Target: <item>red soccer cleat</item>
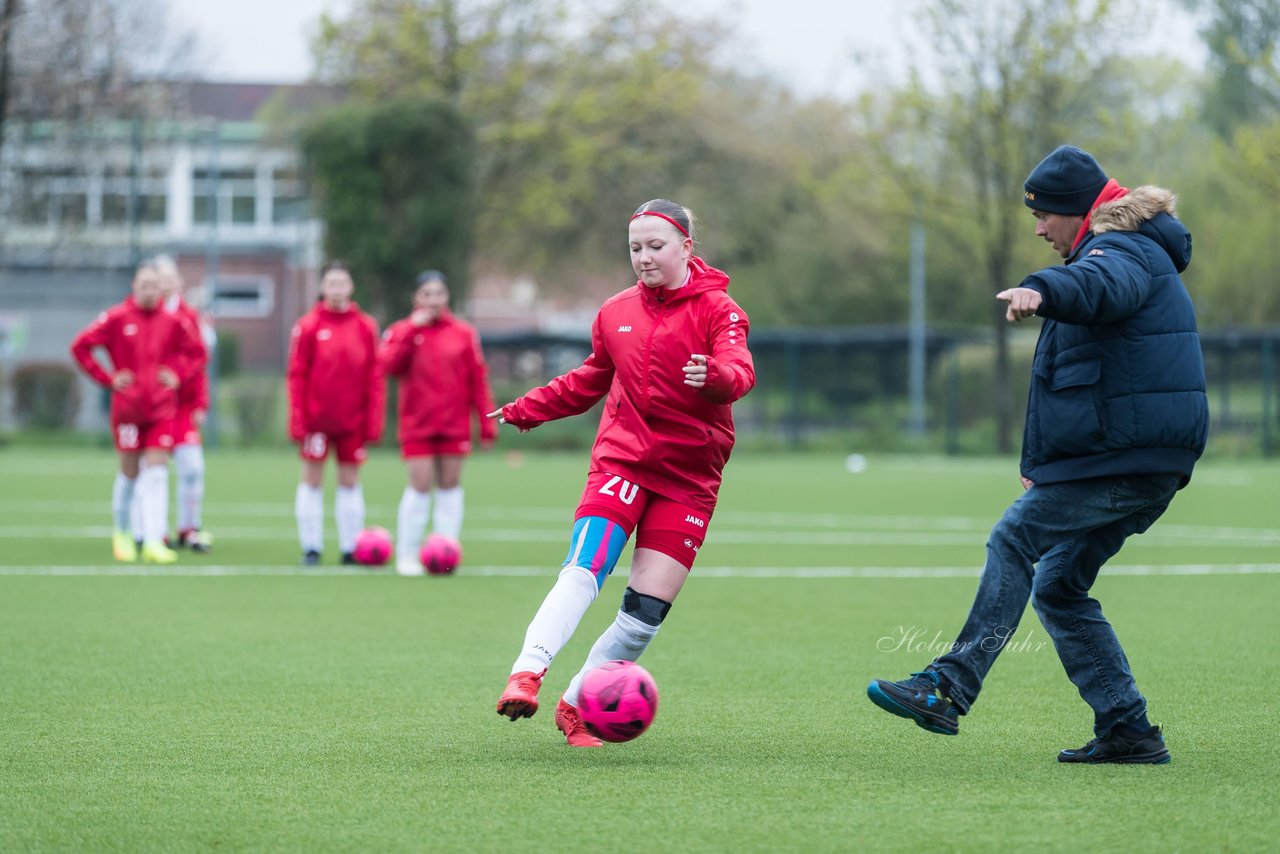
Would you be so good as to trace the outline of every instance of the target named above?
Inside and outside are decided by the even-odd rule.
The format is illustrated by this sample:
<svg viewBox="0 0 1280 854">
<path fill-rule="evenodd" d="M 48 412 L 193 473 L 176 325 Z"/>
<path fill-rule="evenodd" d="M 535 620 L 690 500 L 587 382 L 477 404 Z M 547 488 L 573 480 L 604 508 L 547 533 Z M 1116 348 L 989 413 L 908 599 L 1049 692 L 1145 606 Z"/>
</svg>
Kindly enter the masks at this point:
<svg viewBox="0 0 1280 854">
<path fill-rule="evenodd" d="M 572 747 L 582 747 L 586 748 L 603 746 L 603 741 L 591 734 L 581 719 L 576 708 L 570 705 L 562 698 L 558 704 L 555 715 L 556 727 L 566 735 L 568 745 Z"/>
<path fill-rule="evenodd" d="M 521 671 L 510 675 L 507 686 L 497 704 L 497 712 L 515 721 L 521 717 L 532 717 L 538 709 L 537 695 L 541 685 L 541 681 L 546 672 L 544 668 L 542 672 Z"/>
</svg>

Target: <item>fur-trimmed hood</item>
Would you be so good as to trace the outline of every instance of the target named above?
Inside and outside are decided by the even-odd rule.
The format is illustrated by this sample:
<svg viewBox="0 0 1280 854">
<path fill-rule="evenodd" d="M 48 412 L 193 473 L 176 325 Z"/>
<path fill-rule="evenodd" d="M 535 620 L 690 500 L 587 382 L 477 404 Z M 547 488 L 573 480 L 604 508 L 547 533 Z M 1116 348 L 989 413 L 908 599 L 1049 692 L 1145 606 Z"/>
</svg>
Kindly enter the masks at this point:
<svg viewBox="0 0 1280 854">
<path fill-rule="evenodd" d="M 1100 205 L 1092 212 L 1092 231 L 1096 234 L 1112 231 L 1138 231 L 1141 224 L 1162 212 L 1176 217 L 1176 197 L 1171 191 L 1153 186 L 1142 186 L 1134 189 L 1122 197 Z"/>
<path fill-rule="evenodd" d="M 1184 271 L 1191 260 L 1191 234 L 1176 216 L 1176 195 L 1169 190 L 1149 185 L 1135 188 L 1121 198 L 1099 205 L 1091 214 L 1090 230 L 1095 234 L 1111 232 L 1138 232 L 1154 240 L 1168 253 L 1178 272 Z"/>
</svg>

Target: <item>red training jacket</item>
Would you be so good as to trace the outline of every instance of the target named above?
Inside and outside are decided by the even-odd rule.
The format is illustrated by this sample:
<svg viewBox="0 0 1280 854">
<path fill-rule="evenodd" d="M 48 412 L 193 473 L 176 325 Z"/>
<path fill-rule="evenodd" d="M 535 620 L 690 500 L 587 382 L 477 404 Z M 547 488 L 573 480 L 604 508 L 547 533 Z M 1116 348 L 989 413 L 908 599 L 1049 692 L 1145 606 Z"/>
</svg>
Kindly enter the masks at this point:
<svg viewBox="0 0 1280 854">
<path fill-rule="evenodd" d="M 611 473 L 707 513 L 713 512 L 723 471 L 734 444 L 734 430 L 730 404 L 748 393 L 755 384 L 754 366 L 747 344 L 749 322 L 745 313 L 727 293 L 729 276 L 695 256 L 690 262 L 691 280 L 678 290 L 652 289 L 641 283 L 608 299 L 597 313 L 592 330 L 592 352 L 582 365 L 503 407 L 503 418 L 518 428 L 529 429 L 547 421 L 581 413 L 608 395 L 591 457 L 591 470 Z M 683 369 L 692 354 L 707 355 L 707 384 L 699 391 L 683 384 Z"/>
<path fill-rule="evenodd" d="M 209 387 L 207 370 L 209 358 L 209 346 L 204 336 L 203 321 L 199 313 L 178 295 L 165 302 L 165 309 L 185 319 L 197 333 L 203 355 L 190 380 L 179 387 L 177 404 L 179 411 L 209 411 Z"/>
<path fill-rule="evenodd" d="M 471 417 L 474 412 L 479 420 L 481 441 L 488 443 L 497 439 L 497 420 L 485 417 L 495 408 L 488 380 L 488 372 L 477 333 L 471 325 L 444 309 L 434 322 L 416 327 L 407 317 L 393 324 L 385 331 L 379 353 L 380 366 L 385 374 L 399 378 L 398 412 L 399 442 L 434 439 L 470 440 L 472 434 Z"/>
<path fill-rule="evenodd" d="M 148 424 L 172 419 L 177 413 L 178 390 L 166 388 L 159 382 L 159 370 L 168 367 L 179 379 L 179 389 L 191 381 L 205 357 L 199 333 L 183 318 L 158 307 L 144 311 L 132 296 L 107 309 L 77 335 L 70 346 L 71 355 L 91 379 L 110 390 L 114 375 L 124 370 L 132 371 L 135 378 L 133 385 L 111 394 L 111 421 L 116 424 Z M 99 347 L 106 351 L 112 365 L 109 373 L 95 357 L 94 350 Z"/>
<path fill-rule="evenodd" d="M 307 434 L 319 432 L 331 436 L 359 433 L 366 442 L 376 442 L 381 436 L 384 424 L 385 388 L 377 357 L 378 331 L 376 322 L 353 302 L 347 311 L 334 311 L 319 302 L 293 326 L 287 373 L 289 400 L 289 433 L 293 441 L 301 441 Z"/>
</svg>

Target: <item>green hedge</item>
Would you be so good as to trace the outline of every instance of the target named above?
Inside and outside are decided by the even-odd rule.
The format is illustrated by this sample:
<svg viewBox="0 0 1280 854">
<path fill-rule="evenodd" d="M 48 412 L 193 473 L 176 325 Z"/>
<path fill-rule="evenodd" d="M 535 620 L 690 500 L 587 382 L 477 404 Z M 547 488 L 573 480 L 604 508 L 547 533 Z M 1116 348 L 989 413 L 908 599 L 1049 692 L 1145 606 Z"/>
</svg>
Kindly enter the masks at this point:
<svg viewBox="0 0 1280 854">
<path fill-rule="evenodd" d="M 29 363 L 15 369 L 12 375 L 14 398 L 14 416 L 20 427 L 41 430 L 67 430 L 74 426 L 81 402 L 80 389 L 76 372 L 71 366 L 63 363 Z"/>
</svg>

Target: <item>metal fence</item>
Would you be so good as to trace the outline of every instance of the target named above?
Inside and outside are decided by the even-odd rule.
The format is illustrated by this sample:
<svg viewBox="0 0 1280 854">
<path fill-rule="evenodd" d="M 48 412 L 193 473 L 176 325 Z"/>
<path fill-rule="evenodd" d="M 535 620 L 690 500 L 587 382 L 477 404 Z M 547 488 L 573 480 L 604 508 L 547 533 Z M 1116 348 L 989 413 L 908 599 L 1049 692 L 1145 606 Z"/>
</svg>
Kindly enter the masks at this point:
<svg viewBox="0 0 1280 854">
<path fill-rule="evenodd" d="M 956 454 L 996 452 L 995 343 L 989 330 L 931 330 L 923 341 L 925 371 L 923 423 L 914 418 L 910 397 L 911 341 L 907 327 L 859 327 L 828 329 L 754 330 L 750 340 L 759 383 L 753 393 L 734 407 L 740 438 L 796 449 L 825 446 L 844 446 L 891 451 L 932 451 Z M 1280 329 L 1201 332 L 1211 409 L 1211 449 L 1234 454 L 1275 454 L 1280 448 Z M 578 365 L 590 350 L 586 336 L 501 333 L 482 337 L 498 397 L 514 395 Z M 1036 331 L 1032 329 L 1010 337 L 1010 367 L 1016 447 L 1019 441 Z M 595 429 L 591 420 L 583 430 Z"/>
<path fill-rule="evenodd" d="M 962 454 L 997 453 L 995 345 L 989 330 L 930 331 L 914 349 L 923 367 L 924 383 L 913 383 L 912 342 L 906 327 L 754 330 L 750 343 L 757 371 L 757 388 L 734 407 L 739 441 L 781 450 L 833 449 Z M 1211 417 L 1210 452 L 1241 456 L 1280 454 L 1280 329 L 1203 332 L 1201 337 L 1207 372 Z M 579 365 L 589 352 L 589 338 L 583 335 L 502 332 L 482 335 L 496 399 L 501 403 Z M 284 377 L 256 375 L 223 377 L 208 437 L 212 442 L 225 431 L 230 442 L 283 443 Z M 1036 330 L 1019 330 L 1009 339 L 1009 392 L 1012 398 L 1011 446 L 1018 447 Z M 585 447 L 594 435 L 597 419 L 587 416 L 545 426 L 530 436 L 530 442 Z M 92 387 L 83 390 L 76 428 L 84 433 L 105 430 L 105 396 Z M 11 358 L 0 363 L 0 433 L 17 428 L 9 379 L 18 364 Z M 55 349 L 22 348 L 47 360 L 68 360 L 65 340 L 41 342 Z"/>
</svg>

